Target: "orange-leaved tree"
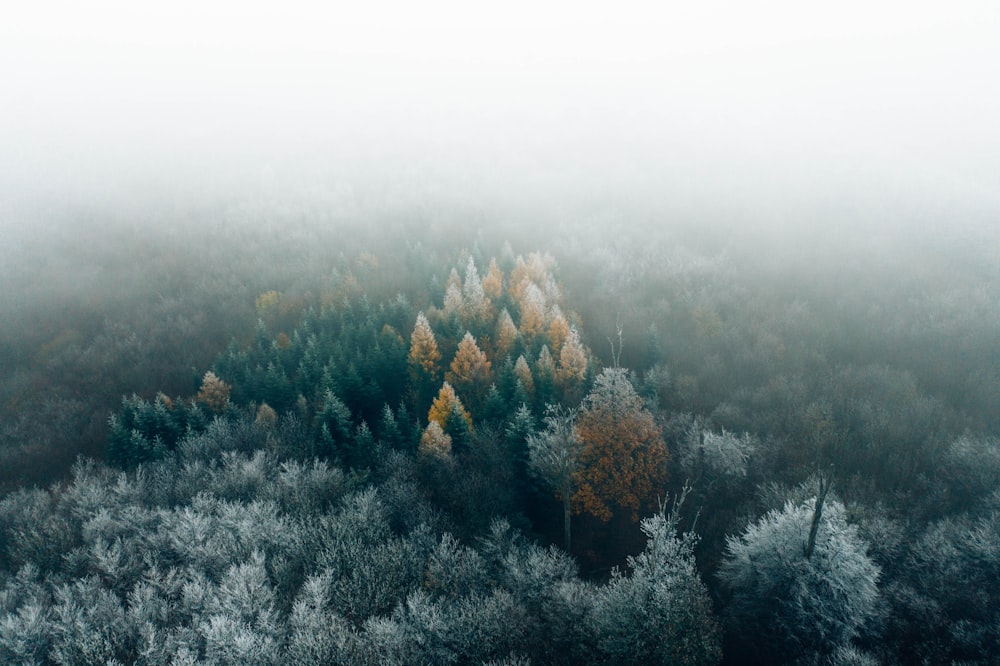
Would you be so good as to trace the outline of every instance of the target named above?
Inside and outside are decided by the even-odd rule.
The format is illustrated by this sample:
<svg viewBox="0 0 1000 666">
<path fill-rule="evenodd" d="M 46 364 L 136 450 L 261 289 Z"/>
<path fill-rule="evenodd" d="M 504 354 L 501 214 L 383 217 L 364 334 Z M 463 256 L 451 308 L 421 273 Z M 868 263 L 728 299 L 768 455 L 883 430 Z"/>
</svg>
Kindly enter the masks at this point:
<svg viewBox="0 0 1000 666">
<path fill-rule="evenodd" d="M 223 381 L 213 371 L 207 371 L 204 375 L 200 389 L 196 397 L 197 401 L 206 405 L 214 412 L 218 413 L 224 411 L 228 405 L 231 391 L 231 386 Z"/>
<path fill-rule="evenodd" d="M 630 382 L 628 371 L 621 368 L 606 368 L 596 379 L 592 390 L 584 399 L 577 421 L 577 431 L 583 443 L 573 503 L 574 511 L 590 513 L 604 522 L 610 521 L 616 510 L 627 510 L 632 521 L 638 521 L 641 509 L 654 506 L 658 495 L 662 496 L 666 479 L 668 454 L 659 427 Z"/>
<path fill-rule="evenodd" d="M 457 411 L 471 428 L 472 424 L 471 417 L 456 394 L 453 388 L 448 382 L 444 382 L 437 396 L 434 400 L 427 416 L 429 422 L 433 421 L 443 428 L 447 426 L 453 411 Z"/>
<path fill-rule="evenodd" d="M 467 331 L 459 345 L 446 376 L 446 381 L 453 385 L 459 392 L 469 400 L 471 409 L 476 410 L 480 407 L 492 382 L 491 364 L 484 352 L 478 347 L 475 338 Z"/>
</svg>

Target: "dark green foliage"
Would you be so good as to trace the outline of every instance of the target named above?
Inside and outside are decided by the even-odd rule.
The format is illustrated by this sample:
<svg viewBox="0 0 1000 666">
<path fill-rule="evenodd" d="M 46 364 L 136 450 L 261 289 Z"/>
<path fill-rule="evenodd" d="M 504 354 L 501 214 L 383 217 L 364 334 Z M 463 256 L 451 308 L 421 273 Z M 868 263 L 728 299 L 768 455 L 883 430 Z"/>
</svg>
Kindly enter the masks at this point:
<svg viewBox="0 0 1000 666">
<path fill-rule="evenodd" d="M 198 405 L 191 401 L 186 402 L 180 399 L 170 400 L 160 393 L 151 403 L 133 394 L 132 398 L 123 398 L 121 410 L 110 417 L 107 456 L 109 462 L 124 467 L 133 467 L 141 463 L 159 459 L 168 451 L 173 450 L 181 438 L 189 432 L 199 432 L 205 428 L 208 418 Z"/>
</svg>

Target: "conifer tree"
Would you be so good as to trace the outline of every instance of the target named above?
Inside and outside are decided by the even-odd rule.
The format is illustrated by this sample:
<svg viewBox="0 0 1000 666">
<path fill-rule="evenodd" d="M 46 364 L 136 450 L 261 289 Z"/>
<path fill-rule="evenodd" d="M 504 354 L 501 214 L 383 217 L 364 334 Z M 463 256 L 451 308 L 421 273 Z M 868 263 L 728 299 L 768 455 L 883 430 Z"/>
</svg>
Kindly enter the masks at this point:
<svg viewBox="0 0 1000 666">
<path fill-rule="evenodd" d="M 432 421 L 437 422 L 443 429 L 447 424 L 453 409 L 457 407 L 462 415 L 471 427 L 472 423 L 471 417 L 465 409 L 461 401 L 455 393 L 454 389 L 448 382 L 444 382 L 440 390 L 438 395 L 433 402 L 427 417 L 429 422 Z"/>
<path fill-rule="evenodd" d="M 446 375 L 446 380 L 453 385 L 465 395 L 476 397 L 484 396 L 492 380 L 491 363 L 477 345 L 474 337 L 467 331 L 459 345 L 455 356 L 452 361 L 449 371 Z"/>
<path fill-rule="evenodd" d="M 532 282 L 527 285 L 519 302 L 520 312 L 520 324 L 519 331 L 524 338 L 529 341 L 545 332 L 546 313 L 545 298 L 538 286 Z"/>
<path fill-rule="evenodd" d="M 434 334 L 426 317 L 423 312 L 419 312 L 411 339 L 411 344 L 408 359 L 415 381 L 422 376 L 435 384 L 440 375 L 440 363 L 442 356 L 438 348 Z"/>
<path fill-rule="evenodd" d="M 562 391 L 564 399 L 570 402 L 576 402 L 579 398 L 583 384 L 587 376 L 588 362 L 585 348 L 579 338 L 577 330 L 572 328 L 559 354 L 559 360 L 556 372 L 556 379 Z"/>
<path fill-rule="evenodd" d="M 547 336 L 552 350 L 556 355 L 560 354 L 563 346 L 570 334 L 570 327 L 558 304 L 554 304 L 550 309 L 548 317 L 550 323 L 548 327 Z"/>
<path fill-rule="evenodd" d="M 418 450 L 421 455 L 432 456 L 440 459 L 447 460 L 451 460 L 452 444 L 452 438 L 443 430 L 441 425 L 436 421 L 431 420 L 421 436 Z"/>
<path fill-rule="evenodd" d="M 496 358 L 501 360 L 514 351 L 519 333 L 507 309 L 505 307 L 498 318 L 495 337 L 495 344 Z"/>
<path fill-rule="evenodd" d="M 224 411 L 228 404 L 232 387 L 223 381 L 210 370 L 205 373 L 203 378 L 201 387 L 196 397 L 199 402 L 205 405 L 214 412 L 217 413 Z"/>
<path fill-rule="evenodd" d="M 489 308 L 489 303 L 486 297 L 485 292 L 473 259 L 469 257 L 463 289 L 462 313 L 464 321 L 472 323 L 478 323 L 486 319 Z"/>
<path fill-rule="evenodd" d="M 487 274 L 483 279 L 482 285 L 485 295 L 491 299 L 495 300 L 501 297 L 503 289 L 503 274 L 497 263 L 495 258 L 491 258 Z"/>
<path fill-rule="evenodd" d="M 524 390 L 529 401 L 533 401 L 535 390 L 534 381 L 529 365 L 522 354 L 517 360 L 514 367 L 514 373 Z"/>
</svg>

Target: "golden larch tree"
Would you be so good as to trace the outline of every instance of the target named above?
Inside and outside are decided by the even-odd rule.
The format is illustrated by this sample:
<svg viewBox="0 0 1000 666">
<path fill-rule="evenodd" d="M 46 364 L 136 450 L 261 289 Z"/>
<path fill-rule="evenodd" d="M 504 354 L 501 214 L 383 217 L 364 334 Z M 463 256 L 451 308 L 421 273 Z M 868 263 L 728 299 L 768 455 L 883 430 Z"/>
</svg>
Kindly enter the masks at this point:
<svg viewBox="0 0 1000 666">
<path fill-rule="evenodd" d="M 529 366 L 524 356 L 520 355 L 517 360 L 514 367 L 514 376 L 520 381 L 530 399 L 534 397 L 535 389 L 533 377 Z"/>
<path fill-rule="evenodd" d="M 571 328 L 565 343 L 559 353 L 559 358 L 555 376 L 562 387 L 568 387 L 582 383 L 586 377 L 588 365 L 587 354 L 576 329 Z"/>
<path fill-rule="evenodd" d="M 492 380 L 491 363 L 479 347 L 471 333 L 467 331 L 459 345 L 446 376 L 447 381 L 458 387 L 488 386 Z"/>
<path fill-rule="evenodd" d="M 495 342 L 496 359 L 502 360 L 513 351 L 519 334 L 516 325 L 505 307 L 499 316 L 496 329 Z"/>
<path fill-rule="evenodd" d="M 456 394 L 453 387 L 448 382 L 444 382 L 437 396 L 433 401 L 427 417 L 429 422 L 436 422 L 441 428 L 445 427 L 452 412 L 456 408 L 471 428 L 473 420 Z"/>
<path fill-rule="evenodd" d="M 500 299 L 503 289 L 503 274 L 497 263 L 495 258 L 491 258 L 487 274 L 482 281 L 482 285 L 485 295 L 491 299 Z"/>
<path fill-rule="evenodd" d="M 570 334 L 570 327 L 560 307 L 556 304 L 551 307 L 549 313 L 548 339 L 553 353 L 559 355 L 566 340 Z"/>
<path fill-rule="evenodd" d="M 520 314 L 520 324 L 519 331 L 524 338 L 529 341 L 540 335 L 545 331 L 546 319 L 546 308 L 545 297 L 535 283 L 529 282 L 524 290 L 523 295 L 519 302 Z"/>
<path fill-rule="evenodd" d="M 469 402 L 469 408 L 473 410 L 479 409 L 493 380 L 490 362 L 485 354 L 478 346 L 475 338 L 467 331 L 459 345 L 445 379 L 454 386 Z"/>
<path fill-rule="evenodd" d="M 224 411 L 228 404 L 231 391 L 231 386 L 223 381 L 213 372 L 209 370 L 204 375 L 200 389 L 196 397 L 197 401 L 204 404 L 212 411 L 218 413 Z"/>
<path fill-rule="evenodd" d="M 660 429 L 630 382 L 627 371 L 621 368 L 607 368 L 599 375 L 592 390 L 585 398 L 577 420 L 577 430 L 582 441 L 581 466 L 576 479 L 576 491 L 572 499 L 574 512 L 589 513 L 607 523 L 617 510 L 627 510 L 632 521 L 638 521 L 640 510 L 653 507 L 658 496 L 662 497 L 666 480 L 668 455 Z"/>
<path fill-rule="evenodd" d="M 439 377 L 442 356 L 438 348 L 434 334 L 426 317 L 423 312 L 419 312 L 411 339 L 411 343 L 408 358 L 411 369 L 436 382 Z"/>
</svg>

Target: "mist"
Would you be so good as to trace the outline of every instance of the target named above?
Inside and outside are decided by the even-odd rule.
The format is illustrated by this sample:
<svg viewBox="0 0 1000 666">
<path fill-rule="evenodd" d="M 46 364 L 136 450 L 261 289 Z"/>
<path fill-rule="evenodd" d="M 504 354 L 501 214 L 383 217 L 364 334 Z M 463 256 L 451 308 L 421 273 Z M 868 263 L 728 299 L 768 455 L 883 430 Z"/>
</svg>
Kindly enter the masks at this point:
<svg viewBox="0 0 1000 666">
<path fill-rule="evenodd" d="M 15 10 L 0 30 L 0 72 L 6 91 L 0 133 L 0 177 L 6 199 L 107 201 L 110 205 L 153 199 L 240 198 L 262 191 L 281 198 L 370 186 L 392 196 L 455 197 L 489 212 L 524 203 L 546 212 L 612 205 L 646 208 L 664 225 L 724 220 L 733 227 L 757 231 L 820 224 L 953 224 L 997 210 L 1000 138 L 992 124 L 1000 109 L 997 80 L 999 11 L 989 3 L 960 3 L 944 11 L 931 3 L 848 3 L 821 11 L 778 1 L 753 9 L 710 3 L 648 11 L 629 5 L 613 11 L 595 4 L 556 4 L 542 9 L 523 2 L 483 11 L 443 1 L 410 8 L 382 2 L 349 9 L 292 5 L 174 3 L 149 9 L 112 1 L 88 4 L 41 2 Z"/>
</svg>

